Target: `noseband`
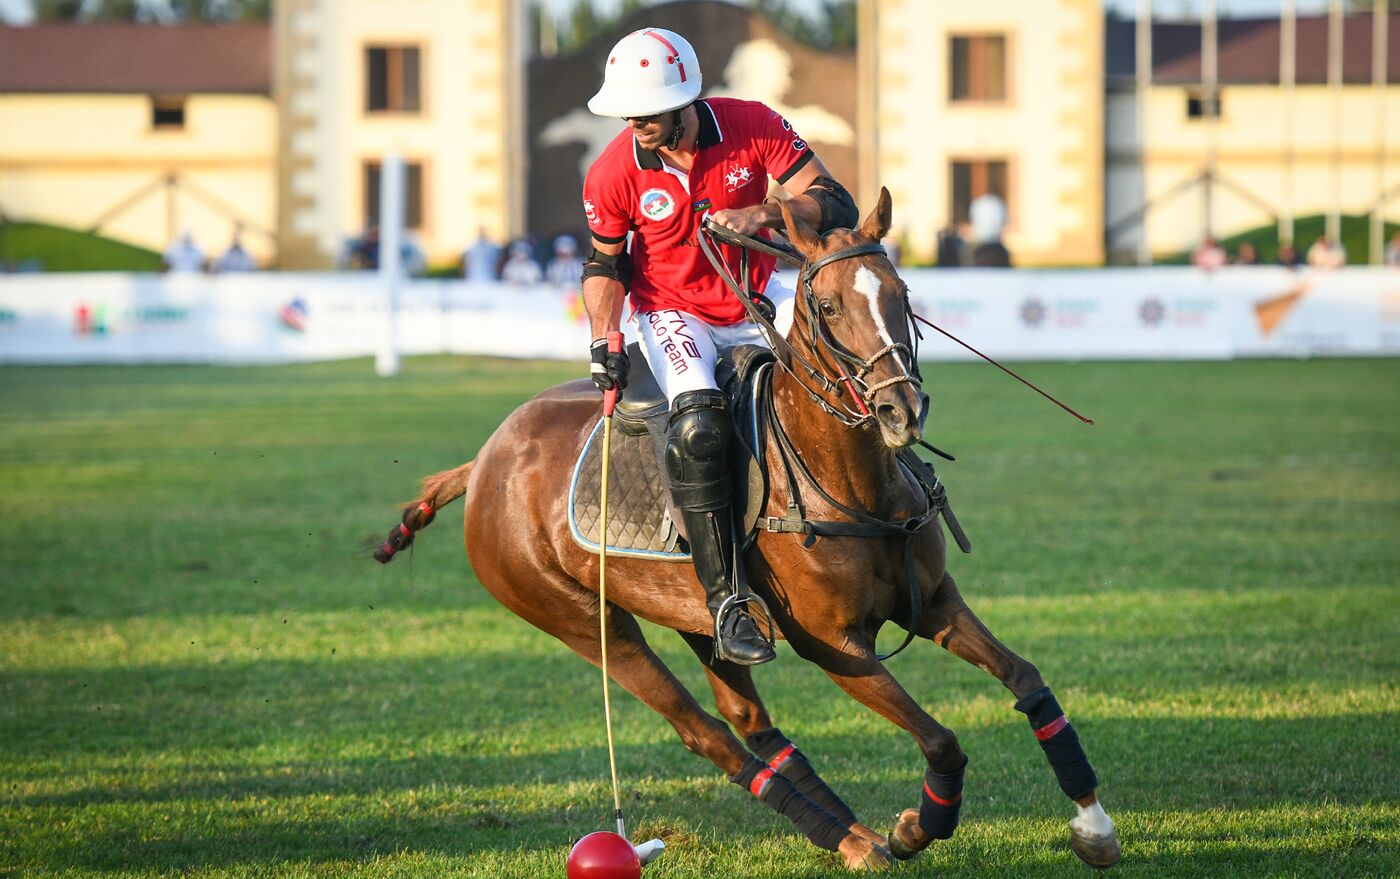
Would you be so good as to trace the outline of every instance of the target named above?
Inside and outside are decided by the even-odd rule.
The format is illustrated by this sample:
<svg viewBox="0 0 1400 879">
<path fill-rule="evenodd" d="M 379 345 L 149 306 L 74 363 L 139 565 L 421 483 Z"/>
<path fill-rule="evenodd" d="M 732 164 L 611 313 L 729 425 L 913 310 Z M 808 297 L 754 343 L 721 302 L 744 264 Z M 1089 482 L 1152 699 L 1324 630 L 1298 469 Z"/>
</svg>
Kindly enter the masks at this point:
<svg viewBox="0 0 1400 879">
<path fill-rule="evenodd" d="M 870 405 L 877 392 L 901 383 L 911 383 L 916 390 L 922 387 L 917 358 L 918 339 L 922 339 L 913 318 L 906 291 L 903 298 L 905 317 L 914 347 L 893 341 L 867 358 L 862 358 L 834 338 L 820 309 L 813 284 L 817 272 L 835 262 L 871 254 L 887 255 L 879 243 L 869 242 L 842 249 L 808 262 L 792 251 L 770 242 L 739 235 L 707 220 L 698 237 L 701 248 L 719 275 L 737 296 L 779 356 L 779 361 L 814 402 L 825 412 L 850 428 L 860 426 L 874 418 Z M 800 269 L 798 287 L 808 316 L 809 334 L 805 341 L 809 351 L 834 363 L 839 372 L 835 377 L 830 376 L 789 344 L 745 292 L 750 249 L 764 252 Z M 905 374 L 871 384 L 865 380 L 881 359 L 896 354 Z M 736 277 L 720 257 L 710 238 L 716 238 L 741 249 L 740 270 Z M 811 380 L 823 391 L 837 395 L 848 394 L 855 408 L 839 402 L 835 406 L 798 376 L 792 361 L 800 365 Z"/>
</svg>

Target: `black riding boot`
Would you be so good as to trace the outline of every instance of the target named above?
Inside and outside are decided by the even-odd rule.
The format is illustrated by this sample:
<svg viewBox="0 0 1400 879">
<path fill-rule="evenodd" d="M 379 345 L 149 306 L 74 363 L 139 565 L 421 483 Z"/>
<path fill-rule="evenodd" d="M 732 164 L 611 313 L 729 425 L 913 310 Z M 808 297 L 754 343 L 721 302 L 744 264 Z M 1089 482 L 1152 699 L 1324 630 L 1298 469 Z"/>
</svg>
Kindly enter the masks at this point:
<svg viewBox="0 0 1400 879">
<path fill-rule="evenodd" d="M 697 575 L 705 591 L 709 609 L 716 618 L 715 637 L 717 657 L 740 665 L 754 665 L 769 661 L 777 655 L 743 607 L 733 607 L 720 617 L 721 605 L 735 594 L 736 557 L 731 507 L 731 492 L 728 450 L 732 428 L 723 395 L 717 390 L 683 392 L 674 401 L 669 425 L 666 458 L 673 499 L 682 516 Z"/>
</svg>

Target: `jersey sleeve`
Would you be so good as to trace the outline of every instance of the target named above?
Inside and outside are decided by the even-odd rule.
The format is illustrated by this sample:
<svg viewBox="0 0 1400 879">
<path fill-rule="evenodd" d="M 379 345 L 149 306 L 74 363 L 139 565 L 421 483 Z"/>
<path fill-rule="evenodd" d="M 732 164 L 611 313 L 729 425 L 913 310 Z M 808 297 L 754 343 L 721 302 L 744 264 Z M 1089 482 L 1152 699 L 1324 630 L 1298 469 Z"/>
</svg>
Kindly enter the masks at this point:
<svg viewBox="0 0 1400 879">
<path fill-rule="evenodd" d="M 794 129 L 790 122 L 775 111 L 763 105 L 758 105 L 753 121 L 752 139 L 755 150 L 761 157 L 768 174 L 780 184 L 784 184 L 813 158 L 814 154 L 807 143 Z"/>
<path fill-rule="evenodd" d="M 586 176 L 583 194 L 584 213 L 592 236 L 601 242 L 611 244 L 623 242 L 632 227 L 632 220 L 626 209 L 626 199 L 621 182 L 600 171 L 596 165 Z"/>
</svg>

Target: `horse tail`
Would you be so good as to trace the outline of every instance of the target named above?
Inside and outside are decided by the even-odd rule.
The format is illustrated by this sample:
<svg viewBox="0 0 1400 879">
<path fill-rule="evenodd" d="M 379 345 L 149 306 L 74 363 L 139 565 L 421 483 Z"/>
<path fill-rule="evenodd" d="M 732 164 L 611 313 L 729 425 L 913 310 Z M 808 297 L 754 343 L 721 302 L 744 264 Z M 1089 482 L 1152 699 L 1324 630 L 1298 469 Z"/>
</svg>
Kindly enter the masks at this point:
<svg viewBox="0 0 1400 879">
<path fill-rule="evenodd" d="M 410 546 L 417 532 L 432 522 L 438 510 L 456 500 L 466 492 L 469 479 L 476 462 L 472 460 L 458 467 L 426 477 L 423 482 L 423 489 L 415 500 L 405 506 L 400 524 L 390 531 L 386 541 L 375 550 L 373 557 L 381 564 L 387 564 L 397 552 Z"/>
</svg>

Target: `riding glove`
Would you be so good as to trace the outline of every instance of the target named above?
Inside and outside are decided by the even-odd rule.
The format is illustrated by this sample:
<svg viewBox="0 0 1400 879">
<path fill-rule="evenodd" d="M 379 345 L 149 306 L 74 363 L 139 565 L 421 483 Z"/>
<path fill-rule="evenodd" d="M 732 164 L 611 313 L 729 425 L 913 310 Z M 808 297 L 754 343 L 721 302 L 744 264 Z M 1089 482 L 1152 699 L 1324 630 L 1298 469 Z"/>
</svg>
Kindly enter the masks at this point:
<svg viewBox="0 0 1400 879">
<path fill-rule="evenodd" d="M 600 391 L 606 391 L 615 388 L 621 390 L 627 388 L 627 380 L 630 364 L 625 350 L 617 353 L 608 352 L 606 338 L 601 338 L 593 341 L 590 346 L 591 364 L 590 370 L 592 379 Z"/>
</svg>

